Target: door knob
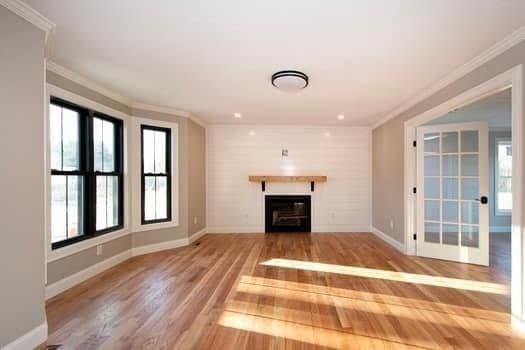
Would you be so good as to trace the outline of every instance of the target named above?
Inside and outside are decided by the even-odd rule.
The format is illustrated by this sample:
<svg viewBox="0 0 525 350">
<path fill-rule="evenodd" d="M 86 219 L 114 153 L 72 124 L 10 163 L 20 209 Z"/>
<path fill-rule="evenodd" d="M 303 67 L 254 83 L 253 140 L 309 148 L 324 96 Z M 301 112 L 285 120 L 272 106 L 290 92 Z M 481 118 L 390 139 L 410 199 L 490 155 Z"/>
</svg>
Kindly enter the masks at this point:
<svg viewBox="0 0 525 350">
<path fill-rule="evenodd" d="M 479 198 L 475 200 L 478 201 L 482 204 L 487 204 L 488 202 L 488 197 L 486 196 L 482 196 Z"/>
</svg>

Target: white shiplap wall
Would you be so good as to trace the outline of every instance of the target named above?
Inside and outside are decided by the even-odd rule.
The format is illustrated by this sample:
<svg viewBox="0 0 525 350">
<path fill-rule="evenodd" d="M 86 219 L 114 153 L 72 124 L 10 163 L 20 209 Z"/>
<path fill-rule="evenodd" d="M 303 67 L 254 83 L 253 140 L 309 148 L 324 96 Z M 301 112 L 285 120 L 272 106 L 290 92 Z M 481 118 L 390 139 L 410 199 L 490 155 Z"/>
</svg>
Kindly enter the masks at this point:
<svg viewBox="0 0 525 350">
<path fill-rule="evenodd" d="M 211 126 L 207 128 L 207 158 L 208 232 L 264 232 L 264 194 L 297 194 L 312 194 L 312 232 L 338 232 L 369 231 L 371 198 L 370 183 L 371 151 L 370 147 L 371 133 L 369 128 L 340 127 L 336 128 L 314 127 Z M 248 182 L 248 175 L 313 175 L 328 175 L 328 182 L 316 184 L 315 192 L 310 193 L 310 183 L 271 183 L 267 184 L 265 193 L 261 192 L 261 184 Z M 288 149 L 289 155 L 284 159 L 281 155 L 281 149 Z"/>
</svg>

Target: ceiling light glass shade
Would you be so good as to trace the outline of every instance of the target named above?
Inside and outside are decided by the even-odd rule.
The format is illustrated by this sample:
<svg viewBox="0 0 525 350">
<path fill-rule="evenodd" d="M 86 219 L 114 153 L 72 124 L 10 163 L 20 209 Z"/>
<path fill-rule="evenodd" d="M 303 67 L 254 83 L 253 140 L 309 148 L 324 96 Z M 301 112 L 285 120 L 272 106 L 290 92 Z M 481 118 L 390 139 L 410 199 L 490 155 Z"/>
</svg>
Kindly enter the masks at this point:
<svg viewBox="0 0 525 350">
<path fill-rule="evenodd" d="M 307 75 L 301 72 L 297 71 L 288 70 L 286 71 L 282 71 L 272 74 L 272 85 L 282 90 L 287 91 L 298 91 L 308 86 L 309 80 Z"/>
</svg>

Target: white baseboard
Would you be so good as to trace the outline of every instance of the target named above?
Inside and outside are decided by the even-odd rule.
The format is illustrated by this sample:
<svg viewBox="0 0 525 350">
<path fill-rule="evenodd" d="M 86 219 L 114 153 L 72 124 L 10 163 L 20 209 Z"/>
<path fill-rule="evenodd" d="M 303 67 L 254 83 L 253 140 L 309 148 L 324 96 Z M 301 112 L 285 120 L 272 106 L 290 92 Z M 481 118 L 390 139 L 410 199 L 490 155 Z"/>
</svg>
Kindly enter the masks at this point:
<svg viewBox="0 0 525 350">
<path fill-rule="evenodd" d="M 505 226 L 492 226 L 489 228 L 489 232 L 492 233 L 510 233 L 511 231 L 511 227 Z"/>
<path fill-rule="evenodd" d="M 40 345 L 46 341 L 48 336 L 48 329 L 47 322 L 45 322 L 18 338 L 12 342 L 4 346 L 1 350 L 22 350 L 33 349 Z"/>
<path fill-rule="evenodd" d="M 182 247 L 189 245 L 189 238 L 182 238 L 174 240 L 167 241 L 155 244 L 146 245 L 132 248 L 131 253 L 132 256 L 138 256 L 142 255 L 161 251 L 171 249 Z"/>
<path fill-rule="evenodd" d="M 191 236 L 189 238 L 189 244 L 191 244 L 196 241 L 207 233 L 207 232 L 206 228 L 203 228 L 203 229 L 195 233 Z"/>
<path fill-rule="evenodd" d="M 132 256 L 130 250 L 126 250 L 126 251 L 102 261 L 76 273 L 67 277 L 47 286 L 46 287 L 46 300 L 55 296 L 80 283 L 112 267 L 128 259 Z"/>
<path fill-rule="evenodd" d="M 515 315 L 511 315 L 511 325 L 513 329 L 521 332 L 525 332 L 525 320 L 520 318 L 519 317 Z"/>
<path fill-rule="evenodd" d="M 372 226 L 370 228 L 370 232 L 371 232 L 395 248 L 399 251 L 404 254 L 406 254 L 406 250 L 404 244 L 396 240 L 390 236 L 384 233 L 376 228 Z"/>
</svg>

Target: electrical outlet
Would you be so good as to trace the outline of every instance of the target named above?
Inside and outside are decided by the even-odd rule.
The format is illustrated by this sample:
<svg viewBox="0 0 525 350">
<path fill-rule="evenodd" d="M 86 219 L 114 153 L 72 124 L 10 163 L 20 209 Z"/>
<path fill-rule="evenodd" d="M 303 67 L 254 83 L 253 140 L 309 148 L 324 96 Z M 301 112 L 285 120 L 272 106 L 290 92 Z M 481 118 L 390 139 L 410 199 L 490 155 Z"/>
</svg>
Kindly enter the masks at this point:
<svg viewBox="0 0 525 350">
<path fill-rule="evenodd" d="M 332 212 L 330 216 L 332 220 L 335 219 L 335 213 Z"/>
<path fill-rule="evenodd" d="M 198 224 L 198 218 L 196 215 L 193 220 L 193 224 L 195 225 Z"/>
<path fill-rule="evenodd" d="M 390 223 L 390 228 L 393 229 L 394 229 L 394 222 L 391 218 Z"/>
<path fill-rule="evenodd" d="M 103 247 L 102 245 L 97 245 L 96 250 L 96 255 L 98 256 L 102 255 Z"/>
</svg>

